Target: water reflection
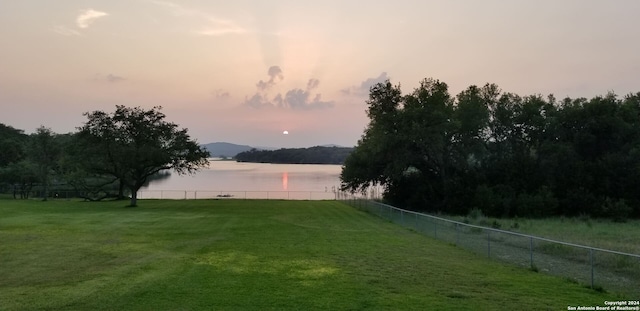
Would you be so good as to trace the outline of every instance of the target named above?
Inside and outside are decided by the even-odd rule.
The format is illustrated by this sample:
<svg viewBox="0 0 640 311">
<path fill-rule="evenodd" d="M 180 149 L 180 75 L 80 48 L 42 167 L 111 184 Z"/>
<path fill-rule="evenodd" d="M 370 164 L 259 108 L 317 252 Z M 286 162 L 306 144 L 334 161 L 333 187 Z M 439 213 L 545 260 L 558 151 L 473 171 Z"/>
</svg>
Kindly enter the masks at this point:
<svg viewBox="0 0 640 311">
<path fill-rule="evenodd" d="M 199 171 L 194 175 L 183 175 L 173 174 L 168 178 L 151 182 L 145 190 L 155 191 L 160 190 L 217 191 L 314 191 L 325 192 L 332 191 L 340 184 L 339 177 L 341 165 L 314 165 L 290 164 L 242 163 L 231 161 L 211 161 L 210 167 Z"/>
<path fill-rule="evenodd" d="M 282 175 L 282 184 L 283 190 L 288 190 L 288 172 L 283 172 Z"/>
</svg>

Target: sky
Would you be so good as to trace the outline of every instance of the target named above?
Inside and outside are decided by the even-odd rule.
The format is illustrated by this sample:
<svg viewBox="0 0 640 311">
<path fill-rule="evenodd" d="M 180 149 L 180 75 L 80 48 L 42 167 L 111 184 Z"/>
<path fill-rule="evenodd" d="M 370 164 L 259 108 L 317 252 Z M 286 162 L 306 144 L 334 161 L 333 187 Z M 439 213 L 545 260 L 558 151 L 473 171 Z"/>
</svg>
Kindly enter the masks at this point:
<svg viewBox="0 0 640 311">
<path fill-rule="evenodd" d="M 621 96 L 640 91 L 640 29 L 637 19 L 640 0 L 451 0 L 343 1 L 245 0 L 227 1 L 193 0 L 0 0 L 0 122 L 31 133 L 41 125 L 60 133 L 73 132 L 87 120 L 83 113 L 98 110 L 113 112 L 116 105 L 149 108 L 160 105 L 168 120 L 188 129 L 190 135 L 200 143 L 223 142 L 269 147 L 306 147 L 328 144 L 355 146 L 368 122 L 365 111 L 370 86 L 388 79 L 410 93 L 425 77 L 446 81 L 453 96 L 469 86 L 495 83 L 504 91 L 525 96 L 535 94 L 589 98 L 612 91 Z"/>
</svg>

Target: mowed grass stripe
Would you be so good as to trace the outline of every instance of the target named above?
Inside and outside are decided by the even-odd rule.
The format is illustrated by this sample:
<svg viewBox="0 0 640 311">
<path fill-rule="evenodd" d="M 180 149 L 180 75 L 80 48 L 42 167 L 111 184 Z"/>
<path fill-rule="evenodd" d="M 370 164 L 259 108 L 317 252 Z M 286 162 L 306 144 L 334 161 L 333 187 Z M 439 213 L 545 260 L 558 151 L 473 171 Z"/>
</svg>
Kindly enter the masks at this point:
<svg viewBox="0 0 640 311">
<path fill-rule="evenodd" d="M 599 293 L 561 279 L 501 264 L 434 240 L 334 201 L 193 200 L 189 201 L 144 200 L 139 208 L 123 208 L 124 202 L 26 201 L 1 200 L 0 208 L 0 310 L 280 310 L 284 309 L 371 310 L 407 310 L 442 309 L 473 310 L 513 309 L 526 310 L 563 309 L 570 305 L 601 305 L 604 301 L 621 298 L 613 294 Z"/>
</svg>

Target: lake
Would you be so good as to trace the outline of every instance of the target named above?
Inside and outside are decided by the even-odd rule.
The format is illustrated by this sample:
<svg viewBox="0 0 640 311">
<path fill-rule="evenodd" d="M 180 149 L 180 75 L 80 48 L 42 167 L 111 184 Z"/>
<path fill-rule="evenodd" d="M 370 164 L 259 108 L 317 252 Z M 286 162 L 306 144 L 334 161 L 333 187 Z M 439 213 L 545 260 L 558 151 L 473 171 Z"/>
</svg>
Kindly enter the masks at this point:
<svg viewBox="0 0 640 311">
<path fill-rule="evenodd" d="M 235 198 L 330 199 L 335 198 L 334 191 L 338 189 L 340 182 L 339 177 L 342 165 L 283 164 L 255 163 L 213 160 L 208 168 L 202 169 L 193 175 L 180 175 L 173 173 L 168 178 L 152 182 L 149 186 L 141 189 L 139 193 L 139 198 L 172 198 L 176 199 L 189 198 Z"/>
</svg>

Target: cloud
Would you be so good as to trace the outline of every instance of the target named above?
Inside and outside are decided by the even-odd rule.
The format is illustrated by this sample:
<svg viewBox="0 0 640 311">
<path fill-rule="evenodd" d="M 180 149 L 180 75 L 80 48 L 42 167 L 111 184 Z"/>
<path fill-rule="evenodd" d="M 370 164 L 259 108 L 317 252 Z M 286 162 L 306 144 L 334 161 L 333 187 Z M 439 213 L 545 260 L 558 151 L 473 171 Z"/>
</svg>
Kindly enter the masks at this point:
<svg viewBox="0 0 640 311">
<path fill-rule="evenodd" d="M 383 83 L 390 79 L 386 72 L 382 72 L 378 77 L 373 78 L 369 78 L 364 81 L 358 86 L 354 86 L 347 88 L 341 90 L 342 93 L 346 95 L 354 95 L 359 96 L 368 95 L 371 87 L 379 83 Z"/>
<path fill-rule="evenodd" d="M 109 74 L 106 76 L 106 80 L 109 82 L 113 83 L 122 81 L 126 80 L 123 77 L 111 74 Z"/>
<path fill-rule="evenodd" d="M 271 108 L 275 108 L 297 110 L 309 110 L 330 108 L 334 106 L 334 102 L 330 101 L 322 101 L 320 93 L 314 94 L 311 92 L 318 87 L 320 83 L 319 79 L 311 78 L 307 83 L 306 89 L 294 88 L 287 91 L 284 96 L 280 92 L 273 96 L 269 95 L 269 91 L 279 81 L 284 79 L 284 74 L 279 66 L 271 66 L 267 73 L 270 79 L 266 81 L 261 80 L 256 84 L 257 92 L 250 97 L 245 97 L 244 105 L 256 109 Z"/>
<path fill-rule="evenodd" d="M 283 72 L 279 66 L 271 66 L 268 70 L 268 74 L 270 77 L 270 81 L 272 81 L 276 79 L 277 78 L 281 80 L 285 79 L 284 78 Z"/>
<path fill-rule="evenodd" d="M 182 17 L 192 19 L 200 19 L 204 25 L 197 30 L 190 31 L 194 34 L 204 36 L 220 36 L 234 34 L 243 34 L 249 31 L 232 20 L 224 19 L 212 15 L 206 12 L 184 6 L 183 5 L 168 1 L 156 0 L 148 0 L 148 2 L 161 7 L 167 10 L 177 17 Z"/>
<path fill-rule="evenodd" d="M 65 36 L 81 36 L 81 33 L 78 31 L 74 29 L 69 28 L 65 26 L 57 25 L 58 26 L 54 26 L 53 31 L 58 34 Z"/>
<path fill-rule="evenodd" d="M 179 5 L 168 1 L 152 0 L 148 0 L 148 2 L 152 3 L 158 6 L 160 6 L 176 11 L 183 11 L 184 9 Z"/>
<path fill-rule="evenodd" d="M 283 73 L 280 67 L 274 65 L 269 68 L 268 71 L 269 80 L 265 82 L 266 81 L 260 80 L 256 85 L 256 86 L 259 90 L 264 91 L 268 90 L 270 88 L 275 85 L 278 81 L 283 81 L 284 77 Z"/>
<path fill-rule="evenodd" d="M 112 74 L 111 73 L 106 75 L 98 73 L 94 75 L 94 79 L 95 81 L 112 83 L 116 83 L 121 82 L 127 80 L 124 77 Z"/>
<path fill-rule="evenodd" d="M 317 79 L 312 78 L 312 79 L 309 80 L 307 86 L 307 90 L 311 90 L 317 88 L 319 84 L 320 81 Z"/>
<path fill-rule="evenodd" d="M 194 33 L 205 36 L 219 36 L 231 34 L 242 34 L 248 31 L 242 27 L 241 27 L 232 21 L 214 18 L 209 18 L 209 25 L 204 28 Z"/>
<path fill-rule="evenodd" d="M 80 29 L 80 30 L 61 25 L 54 26 L 52 30 L 56 33 L 63 36 L 82 36 L 81 29 L 86 29 L 98 19 L 109 15 L 108 13 L 95 10 L 91 9 L 87 9 L 80 12 L 76 19 L 76 27 Z"/>
<path fill-rule="evenodd" d="M 245 99 L 245 105 L 250 107 L 259 109 L 262 108 L 272 107 L 274 106 L 266 97 L 259 93 L 255 93 L 251 98 Z"/>
<path fill-rule="evenodd" d="M 283 107 L 288 108 L 295 110 L 306 110 L 319 109 L 330 108 L 334 106 L 334 103 L 329 101 L 321 101 L 321 94 L 315 94 L 312 101 L 311 99 L 310 101 L 311 95 L 310 91 L 304 91 L 301 89 L 292 89 L 287 92 L 284 99 Z"/>
<path fill-rule="evenodd" d="M 89 27 L 96 20 L 102 17 L 108 16 L 109 14 L 105 12 L 98 11 L 91 9 L 86 9 L 85 11 L 84 9 L 76 19 L 76 24 L 79 28 L 84 29 Z"/>
<path fill-rule="evenodd" d="M 217 99 L 227 99 L 231 97 L 230 93 L 225 91 L 219 90 L 215 95 Z"/>
<path fill-rule="evenodd" d="M 284 99 L 283 97 L 280 93 L 276 95 L 273 100 L 275 106 L 280 107 L 280 108 L 284 107 Z"/>
</svg>

